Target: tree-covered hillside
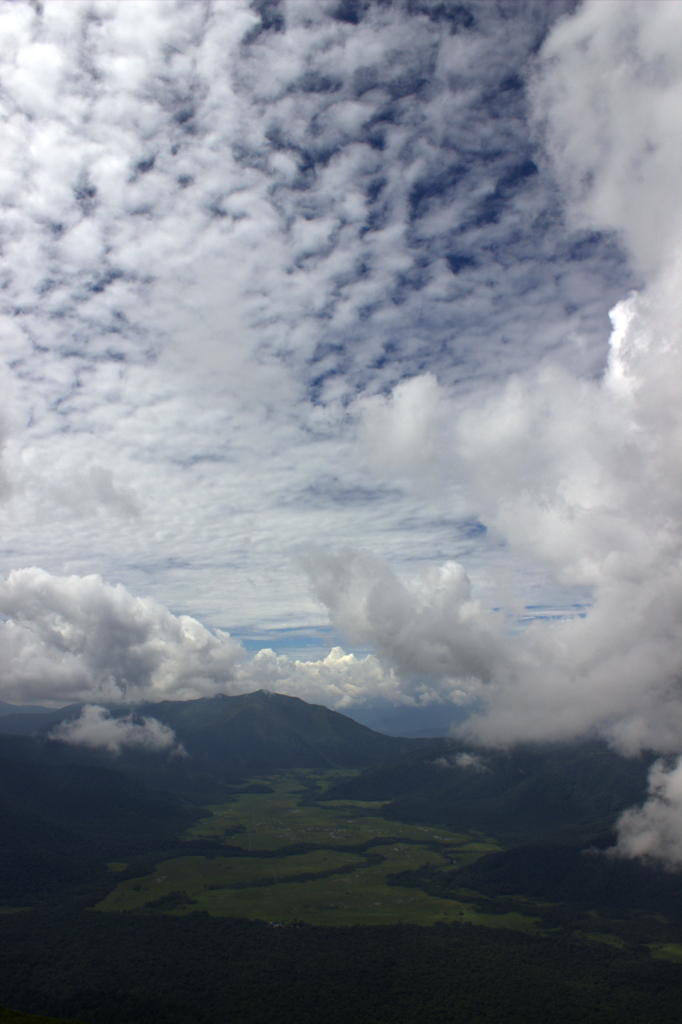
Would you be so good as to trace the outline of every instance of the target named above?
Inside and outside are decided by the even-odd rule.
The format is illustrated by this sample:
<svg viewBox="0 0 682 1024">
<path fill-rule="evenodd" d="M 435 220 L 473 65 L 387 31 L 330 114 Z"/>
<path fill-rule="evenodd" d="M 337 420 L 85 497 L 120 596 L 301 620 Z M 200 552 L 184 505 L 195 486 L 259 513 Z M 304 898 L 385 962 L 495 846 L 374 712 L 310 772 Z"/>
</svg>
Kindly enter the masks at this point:
<svg viewBox="0 0 682 1024">
<path fill-rule="evenodd" d="M 325 796 L 329 799 L 344 798 L 387 801 L 383 813 L 389 818 L 464 829 L 472 828 L 487 832 L 508 845 L 535 841 L 588 844 L 611 836 L 618 814 L 644 798 L 650 758 L 623 758 L 600 742 L 553 745 L 523 745 L 507 750 L 472 750 L 448 740 L 439 740 L 333 786 Z"/>
</svg>

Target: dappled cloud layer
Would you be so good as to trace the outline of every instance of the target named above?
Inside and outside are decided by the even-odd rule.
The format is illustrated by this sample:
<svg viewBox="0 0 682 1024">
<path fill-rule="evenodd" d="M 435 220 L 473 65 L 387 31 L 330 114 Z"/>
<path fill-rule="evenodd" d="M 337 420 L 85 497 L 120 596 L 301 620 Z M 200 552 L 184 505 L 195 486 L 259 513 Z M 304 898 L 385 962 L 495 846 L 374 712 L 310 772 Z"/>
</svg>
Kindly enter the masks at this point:
<svg viewBox="0 0 682 1024">
<path fill-rule="evenodd" d="M 474 551 L 480 576 L 490 554 L 472 502 L 456 488 L 424 493 L 404 480 L 388 482 L 356 454 L 352 402 L 360 395 L 378 395 L 427 370 L 463 399 L 548 355 L 579 375 L 598 373 L 604 363 L 608 310 L 635 279 L 614 237 L 565 225 L 553 176 L 541 171 L 529 119 L 525 73 L 551 24 L 573 5 L 567 0 L 524 4 L 338 3 L 334 0 L 118 3 L 113 0 L 50 0 L 46 4 L 14 3 L 0 7 L 0 217 L 4 258 L 0 310 L 3 332 L 3 537 L 12 554 L 3 571 L 35 564 L 57 575 L 94 573 L 220 627 L 292 628 L 324 622 L 294 558 L 306 540 L 366 547 L 401 569 L 422 561 Z"/>
</svg>

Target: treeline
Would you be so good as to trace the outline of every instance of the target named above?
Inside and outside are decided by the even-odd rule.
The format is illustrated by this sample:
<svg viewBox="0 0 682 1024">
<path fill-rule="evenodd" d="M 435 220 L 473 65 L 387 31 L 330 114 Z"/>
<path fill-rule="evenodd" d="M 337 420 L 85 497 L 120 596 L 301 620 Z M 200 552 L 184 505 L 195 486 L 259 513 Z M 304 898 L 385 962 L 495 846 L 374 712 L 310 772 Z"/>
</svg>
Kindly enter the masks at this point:
<svg viewBox="0 0 682 1024">
<path fill-rule="evenodd" d="M 678 1024 L 682 966 L 651 959 L 648 950 L 635 946 L 621 950 L 565 938 L 543 938 L 464 925 L 316 928 L 309 926 L 272 927 L 262 922 L 213 918 L 202 912 L 181 916 L 102 914 L 91 911 L 30 912 L 4 915 L 0 923 L 0 989 L 4 1003 L 22 1011 L 83 1020 L 91 1024 L 270 1024 L 346 1024 L 350 1019 L 359 1024 L 609 1024 Z"/>
</svg>

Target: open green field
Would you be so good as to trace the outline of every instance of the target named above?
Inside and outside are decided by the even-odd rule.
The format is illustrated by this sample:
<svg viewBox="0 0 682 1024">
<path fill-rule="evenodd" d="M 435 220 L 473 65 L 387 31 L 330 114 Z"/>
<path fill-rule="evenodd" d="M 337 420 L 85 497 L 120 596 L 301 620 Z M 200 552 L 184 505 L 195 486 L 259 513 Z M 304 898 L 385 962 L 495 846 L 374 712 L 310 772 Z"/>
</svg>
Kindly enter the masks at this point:
<svg viewBox="0 0 682 1024">
<path fill-rule="evenodd" d="M 381 804 L 358 801 L 313 802 L 331 782 L 350 772 L 291 771 L 252 780 L 230 803 L 211 808 L 212 814 L 187 831 L 186 840 L 205 838 L 221 843 L 226 855 L 184 856 L 161 862 L 146 876 L 122 880 L 96 908 L 103 911 L 135 911 L 154 910 L 176 914 L 204 909 L 212 915 L 261 919 L 280 925 L 301 921 L 321 925 L 413 923 L 422 924 L 455 920 L 534 931 L 534 919 L 520 914 L 492 915 L 478 914 L 470 903 L 433 897 L 416 889 L 386 884 L 390 875 L 430 864 L 449 871 L 499 847 L 482 836 L 387 821 L 377 815 Z M 124 866 L 111 864 L 112 872 Z"/>
<path fill-rule="evenodd" d="M 202 910 L 213 916 L 262 920 L 278 926 L 302 922 L 324 926 L 407 924 L 432 925 L 438 922 L 456 922 L 547 935 L 563 930 L 580 940 L 621 950 L 634 940 L 648 944 L 653 957 L 682 962 L 682 946 L 664 918 L 653 915 L 637 915 L 636 922 L 580 905 L 562 917 L 561 906 L 513 895 L 497 900 L 464 888 L 442 886 L 442 878 L 501 848 L 488 836 L 387 820 L 380 816 L 381 802 L 319 800 L 330 784 L 354 771 L 296 770 L 255 778 L 239 788 L 230 802 L 215 807 L 184 834 L 188 853 L 158 862 L 150 872 L 133 878 L 127 864 L 109 863 L 113 890 L 95 906 L 100 911 L 181 915 Z M 428 885 L 434 869 L 440 884 Z M 199 854 L 192 846 L 208 840 Z"/>
<path fill-rule="evenodd" d="M 682 963 L 682 944 L 668 943 L 666 944 L 652 944 L 650 948 L 653 956 L 660 959 L 669 960 L 676 963 Z"/>
</svg>

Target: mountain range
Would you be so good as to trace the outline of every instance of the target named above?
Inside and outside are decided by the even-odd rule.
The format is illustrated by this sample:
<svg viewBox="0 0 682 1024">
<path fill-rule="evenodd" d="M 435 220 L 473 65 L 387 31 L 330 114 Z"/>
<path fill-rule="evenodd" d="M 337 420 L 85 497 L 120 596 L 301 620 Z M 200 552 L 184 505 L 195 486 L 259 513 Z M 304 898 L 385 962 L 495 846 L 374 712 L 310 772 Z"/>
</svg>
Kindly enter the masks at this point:
<svg viewBox="0 0 682 1024">
<path fill-rule="evenodd" d="M 173 731 L 177 742 L 172 749 L 158 750 L 124 746 L 115 754 L 106 749 L 55 740 L 54 730 L 80 719 L 81 704 L 54 711 L 23 711 L 0 717 L 0 818 L 4 824 L 3 884 L 7 893 L 43 892 L 55 887 L 56 879 L 91 878 L 101 860 L 125 859 L 164 844 L 204 812 L 204 805 L 229 800 L 235 787 L 254 776 L 292 769 L 356 769 L 356 774 L 333 784 L 323 798 L 382 802 L 385 818 L 491 835 L 506 848 L 540 844 L 609 845 L 619 813 L 644 799 L 650 758 L 624 759 L 599 742 L 545 746 L 522 745 L 509 751 L 469 749 L 451 739 L 402 738 L 380 734 L 339 713 L 296 698 L 261 690 L 250 694 L 144 704 L 133 709 L 111 705 L 110 717 L 141 723 L 151 717 Z"/>
<path fill-rule="evenodd" d="M 5 839 L 0 849 L 0 899 L 42 898 L 65 887 L 92 881 L 104 861 L 126 860 L 166 846 L 205 811 L 203 805 L 231 799 L 233 787 L 254 775 L 289 769 L 365 768 L 402 755 L 424 742 L 381 735 L 325 707 L 309 704 L 297 698 L 260 691 L 251 694 L 145 704 L 134 709 L 114 705 L 108 709 L 112 718 L 155 719 L 174 731 L 178 746 L 161 751 L 122 747 L 118 753 L 99 747 L 63 742 L 51 736 L 56 727 L 79 720 L 83 705 L 72 705 L 57 711 L 25 712 L 0 717 L 0 821 Z"/>
<path fill-rule="evenodd" d="M 182 964 L 197 953 L 197 971 L 204 970 L 216 942 L 223 943 L 208 987 L 226 986 L 224 997 L 245 999 L 239 1021 L 253 1021 L 252 1001 L 274 975 L 285 985 L 298 956 L 305 958 L 305 984 L 284 998 L 293 1022 L 310 979 L 336 962 L 349 938 L 347 974 L 360 975 L 370 962 L 367 993 L 375 992 L 382 972 L 375 964 L 399 940 L 404 946 L 404 971 L 419 960 L 412 987 L 437 963 L 444 964 L 441 991 L 453 957 L 487 965 L 496 978 L 507 969 L 515 998 L 526 999 L 538 956 L 547 957 L 539 975 L 547 995 L 533 995 L 522 1023 L 551 1020 L 646 1024 L 647 994 L 656 987 L 657 1020 L 674 1020 L 679 981 L 649 960 L 649 944 L 674 958 L 682 947 L 682 902 L 677 875 L 605 856 L 620 812 L 645 800 L 651 757 L 624 759 L 600 742 L 516 746 L 508 750 L 473 748 L 451 738 L 404 738 L 379 733 L 337 712 L 292 697 L 261 691 L 243 695 L 109 707 L 99 717 L 105 731 L 77 732 L 84 705 L 58 709 L 0 709 L 0 980 L 11 1006 L 62 1016 L 62 1011 L 97 1024 L 152 1024 L 155 1020 L 203 1024 L 223 1017 L 205 1008 L 203 975 L 183 981 Z M 424 898 L 475 905 L 481 929 L 463 925 L 322 928 L 298 925 L 272 932 L 272 922 L 216 917 L 187 905 L 175 919 L 178 891 L 121 913 L 93 913 L 120 879 L 137 889 L 163 882 L 165 864 L 193 864 L 210 873 L 217 863 L 271 865 L 257 884 L 277 886 L 280 858 L 321 858 L 316 874 L 307 866 L 289 880 L 304 889 L 308 880 L 334 875 L 324 857 L 352 858 L 340 875 L 351 888 L 359 856 L 370 875 L 389 851 L 401 858 L 412 848 L 425 851 L 386 878 L 395 902 L 406 905 Z M 210 829 L 210 821 L 243 800 L 273 801 L 278 771 L 301 793 L 292 809 L 266 812 L 295 822 L 310 812 L 369 823 L 370 844 L 303 834 L 290 842 L 278 824 L 276 849 L 236 845 L 245 827 Z M 573 1016 L 556 1016 L 553 994 L 564 978 L 556 957 L 568 957 L 570 978 L 588 979 L 597 954 L 601 959 L 592 974 L 622 988 L 626 966 L 640 989 L 609 1016 L 582 996 Z M 152 718 L 172 741 L 163 749 L 134 745 L 102 746 L 108 734 L 142 736 Z M 225 974 L 225 959 L 241 956 L 245 940 L 254 946 L 237 972 Z M 40 978 L 26 978 L 13 964 L 40 960 Z M 512 1020 L 496 1006 L 464 1020 Z M 392 838 L 399 822 L 416 832 L 399 847 Z M 477 1005 L 488 998 L 484 976 L 474 986 Z M 53 943 L 66 943 L 56 978 Z M 622 948 L 630 950 L 628 963 L 613 957 Z M 206 806 L 218 804 L 222 813 L 212 819 Z M 346 995 L 325 1001 L 325 1020 L 333 1004 Z M 445 853 L 456 832 L 461 846 Z"/>
<path fill-rule="evenodd" d="M 248 776 L 286 769 L 367 768 L 402 755 L 422 745 L 426 741 L 383 735 L 323 706 L 310 704 L 300 699 L 262 690 L 250 694 L 142 704 L 134 707 L 106 705 L 107 714 L 114 719 L 129 719 L 137 724 L 151 718 L 173 731 L 177 743 L 172 750 L 156 752 L 124 745 L 115 756 L 102 747 L 96 748 L 97 738 L 80 745 L 67 745 L 73 753 L 66 755 L 64 743 L 52 740 L 56 730 L 79 720 L 84 706 L 78 703 L 55 711 L 43 710 L 0 716 L 0 751 L 6 735 L 33 737 L 34 757 L 67 757 L 82 763 L 104 765 L 138 775 L 140 783 L 205 800 L 222 788 Z"/>
</svg>

